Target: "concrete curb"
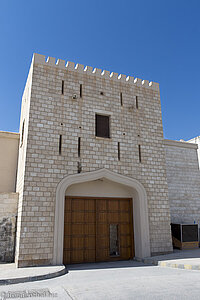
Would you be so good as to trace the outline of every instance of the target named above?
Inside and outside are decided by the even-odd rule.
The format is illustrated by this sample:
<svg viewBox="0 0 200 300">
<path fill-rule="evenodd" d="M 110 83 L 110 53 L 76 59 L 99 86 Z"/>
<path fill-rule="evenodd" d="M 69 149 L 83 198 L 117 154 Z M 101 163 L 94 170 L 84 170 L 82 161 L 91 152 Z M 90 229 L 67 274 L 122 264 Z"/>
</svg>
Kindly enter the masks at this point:
<svg viewBox="0 0 200 300">
<path fill-rule="evenodd" d="M 149 258 L 143 259 L 139 258 L 135 258 L 136 261 L 145 263 L 146 264 L 158 266 L 163 267 L 177 268 L 181 269 L 194 270 L 200 270 L 200 265 L 184 264 L 171 262 L 163 261 L 159 261 L 152 258 L 153 259 Z"/>
<path fill-rule="evenodd" d="M 32 276 L 23 277 L 7 279 L 0 279 L 0 286 L 2 285 L 6 285 L 22 283 L 36 281 L 44 280 L 53 278 L 61 276 L 69 272 L 68 271 L 66 267 L 67 266 L 62 266 L 64 267 L 60 270 L 55 272 L 42 275 L 38 275 Z"/>
</svg>

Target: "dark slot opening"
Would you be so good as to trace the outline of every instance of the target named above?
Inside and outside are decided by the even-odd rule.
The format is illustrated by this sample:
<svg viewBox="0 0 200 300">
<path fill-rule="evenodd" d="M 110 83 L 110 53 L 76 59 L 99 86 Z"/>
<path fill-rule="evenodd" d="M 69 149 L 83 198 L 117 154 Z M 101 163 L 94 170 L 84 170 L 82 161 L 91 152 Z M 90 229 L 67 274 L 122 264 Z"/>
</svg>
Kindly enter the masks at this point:
<svg viewBox="0 0 200 300">
<path fill-rule="evenodd" d="M 118 159 L 120 162 L 120 142 L 118 142 Z"/>
<path fill-rule="evenodd" d="M 120 94 L 120 100 L 121 106 L 123 106 L 123 102 L 122 91 Z"/>
<path fill-rule="evenodd" d="M 23 144 L 24 134 L 25 121 L 24 119 L 22 126 L 21 140 L 21 142 L 20 146 L 21 148 Z"/>
<path fill-rule="evenodd" d="M 81 173 L 82 169 L 81 162 L 77 162 L 77 172 L 80 173 Z"/>
<path fill-rule="evenodd" d="M 78 137 L 78 157 L 80 157 L 81 145 L 81 139 L 82 138 Z"/>
<path fill-rule="evenodd" d="M 62 94 L 64 94 L 64 81 L 62 79 Z"/>
<path fill-rule="evenodd" d="M 59 155 L 61 155 L 62 149 L 62 135 L 60 135 L 59 138 Z"/>
<path fill-rule="evenodd" d="M 82 84 L 80 84 L 80 98 L 82 98 Z"/>
<path fill-rule="evenodd" d="M 136 107 L 138 110 L 138 96 L 136 96 Z"/>
<path fill-rule="evenodd" d="M 138 145 L 139 157 L 139 161 L 141 164 L 141 145 Z"/>
</svg>

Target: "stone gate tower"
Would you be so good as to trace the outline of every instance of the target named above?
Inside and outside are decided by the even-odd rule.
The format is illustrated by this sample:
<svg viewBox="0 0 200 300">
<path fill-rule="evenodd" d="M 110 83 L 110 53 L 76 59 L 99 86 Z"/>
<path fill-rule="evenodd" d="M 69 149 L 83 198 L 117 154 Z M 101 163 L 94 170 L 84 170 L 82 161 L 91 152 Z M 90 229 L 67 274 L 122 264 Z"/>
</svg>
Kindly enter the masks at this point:
<svg viewBox="0 0 200 300">
<path fill-rule="evenodd" d="M 19 198 L 17 230 L 16 259 L 18 266 L 53 264 L 63 263 L 63 255 L 70 256 L 69 262 L 77 262 L 74 252 L 80 250 L 79 255 L 86 250 L 86 239 L 90 239 L 89 233 L 84 232 L 81 238 L 81 231 L 76 245 L 77 232 L 72 232 L 74 226 L 81 223 L 72 220 L 83 212 L 84 226 L 87 225 L 87 216 L 90 211 L 97 215 L 97 210 L 87 210 L 86 205 L 94 205 L 89 200 L 94 198 L 98 206 L 102 199 L 114 199 L 117 206 L 118 220 L 110 222 L 108 218 L 105 224 L 105 237 L 109 237 L 108 228 L 114 228 L 112 234 L 116 228 L 119 234 L 123 235 L 122 230 L 123 222 L 122 217 L 128 212 L 119 210 L 124 204 L 123 199 L 131 199 L 130 206 L 134 208 L 130 215 L 133 223 L 132 233 L 124 233 L 130 240 L 133 246 L 129 252 L 130 256 L 146 257 L 152 254 L 168 252 L 172 251 L 170 228 L 170 218 L 163 137 L 163 132 L 160 101 L 159 87 L 157 83 L 151 82 L 104 71 L 90 67 L 59 60 L 55 63 L 55 58 L 50 57 L 46 60 L 44 55 L 34 54 L 22 100 L 20 128 L 20 141 L 17 183 L 17 190 Z M 109 210 L 109 203 L 103 214 L 114 220 L 115 212 L 114 206 Z M 83 210 L 73 216 L 74 211 L 81 208 L 76 207 L 76 196 L 83 200 Z M 119 237 L 119 250 L 114 253 L 119 256 L 123 249 L 123 244 L 126 238 Z M 69 202 L 65 202 L 65 196 L 71 197 L 73 215 L 67 207 Z M 84 255 L 81 261 L 94 261 L 96 256 L 91 254 L 91 259 Z M 101 232 L 94 233 L 96 246 Z M 119 227 L 106 227 L 113 224 Z M 101 219 L 95 218 L 97 223 Z M 82 240 L 83 246 L 78 244 Z"/>
</svg>

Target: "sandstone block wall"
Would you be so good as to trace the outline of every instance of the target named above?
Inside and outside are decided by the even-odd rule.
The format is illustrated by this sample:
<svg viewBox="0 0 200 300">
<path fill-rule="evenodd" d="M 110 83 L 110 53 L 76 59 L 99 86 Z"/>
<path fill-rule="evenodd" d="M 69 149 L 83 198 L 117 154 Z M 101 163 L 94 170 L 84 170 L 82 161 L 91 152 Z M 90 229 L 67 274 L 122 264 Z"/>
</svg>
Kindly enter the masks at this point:
<svg viewBox="0 0 200 300">
<path fill-rule="evenodd" d="M 79 65 L 75 68 L 73 63 L 69 62 L 65 68 L 65 61 L 59 60 L 55 65 L 55 59 L 50 57 L 46 63 L 43 55 L 35 55 L 33 60 L 23 98 L 20 129 L 25 119 L 24 142 L 19 151 L 19 167 L 17 189 L 19 193 L 19 210 L 16 259 L 19 265 L 52 263 L 53 254 L 55 195 L 57 185 L 66 175 L 78 173 L 78 163 L 82 168 L 82 172 L 88 172 L 103 168 L 134 178 L 142 183 L 147 192 L 150 230 L 151 252 L 156 253 L 171 251 L 170 216 L 166 173 L 165 156 L 159 88 L 158 84 L 143 81 L 122 75 L 118 78 L 118 74 L 96 69 Z M 95 138 L 95 113 L 110 115 L 111 129 L 111 139 Z M 81 149 L 80 158 L 78 154 L 78 137 L 81 137 Z M 62 147 L 61 154 L 59 154 L 59 143 L 60 135 L 62 135 Z M 121 159 L 118 161 L 118 142 L 120 142 Z M 141 163 L 139 159 L 138 146 L 141 146 Z M 80 84 L 82 84 L 82 97 L 80 97 Z M 123 101 L 119 98 L 122 92 Z M 75 93 L 77 98 L 73 99 Z M 137 95 L 138 106 L 136 102 Z"/>
<path fill-rule="evenodd" d="M 180 142 L 165 140 L 166 161 L 167 171 L 167 176 L 169 196 L 171 217 L 171 222 L 178 223 L 196 223 L 200 224 L 200 172 L 198 164 L 197 151 L 197 145 L 184 142 Z"/>
<path fill-rule="evenodd" d="M 18 202 L 18 194 L 16 193 L 0 193 L 0 262 L 13 262 L 14 260 L 15 241 L 16 225 L 17 208 Z"/>
</svg>

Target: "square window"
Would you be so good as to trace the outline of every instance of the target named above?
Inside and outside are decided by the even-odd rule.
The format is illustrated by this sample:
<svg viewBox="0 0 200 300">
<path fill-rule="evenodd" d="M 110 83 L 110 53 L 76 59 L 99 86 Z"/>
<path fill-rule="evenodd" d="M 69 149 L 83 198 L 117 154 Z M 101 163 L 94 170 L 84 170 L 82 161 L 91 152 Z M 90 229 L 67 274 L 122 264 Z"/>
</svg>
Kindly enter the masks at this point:
<svg viewBox="0 0 200 300">
<path fill-rule="evenodd" d="M 96 114 L 96 135 L 97 137 L 110 138 L 110 130 L 109 126 L 110 118 L 109 116 L 101 115 Z"/>
</svg>

